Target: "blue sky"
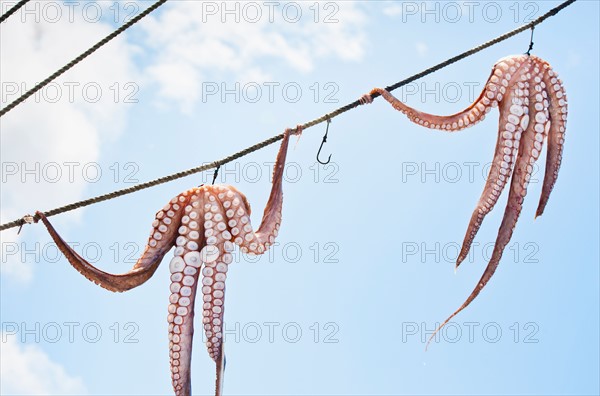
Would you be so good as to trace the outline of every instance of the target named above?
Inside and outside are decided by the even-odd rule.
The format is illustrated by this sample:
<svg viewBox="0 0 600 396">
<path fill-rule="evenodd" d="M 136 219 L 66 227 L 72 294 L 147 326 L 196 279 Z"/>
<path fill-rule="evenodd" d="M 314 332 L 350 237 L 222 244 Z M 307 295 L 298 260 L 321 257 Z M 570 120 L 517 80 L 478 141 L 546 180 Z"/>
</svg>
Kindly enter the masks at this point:
<svg viewBox="0 0 600 396">
<path fill-rule="evenodd" d="M 236 255 L 228 278 L 226 310 L 226 394 L 599 394 L 599 140 L 599 44 L 598 1 L 579 1 L 536 28 L 533 53 L 547 60 L 562 77 L 570 103 L 563 165 L 545 214 L 534 221 L 546 155 L 541 157 L 517 227 L 498 270 L 481 295 L 447 327 L 425 353 L 425 341 L 430 332 L 465 300 L 485 268 L 504 210 L 506 192 L 479 232 L 471 255 L 454 274 L 454 260 L 473 209 L 482 190 L 497 136 L 497 112 L 475 127 L 452 135 L 417 127 L 381 100 L 333 119 L 323 154 L 332 154 L 332 164 L 323 167 L 314 161 L 326 125 L 309 129 L 290 148 L 284 188 L 283 222 L 277 245 L 259 260 Z M 376 86 L 387 86 L 516 27 L 546 12 L 560 2 L 339 2 L 262 4 L 230 3 L 231 15 L 218 2 L 172 1 L 57 80 L 56 84 L 4 116 L 1 121 L 2 222 L 211 162 L 353 101 Z M 171 394 L 167 341 L 168 265 L 163 264 L 149 282 L 127 293 L 113 294 L 90 283 L 61 258 L 41 224 L 2 232 L 1 292 L 1 394 Z M 101 1 L 68 6 L 44 1 L 0 25 L 3 106 L 91 45 L 150 3 Z M 126 273 L 143 249 L 154 213 L 180 191 L 212 180 L 210 171 L 141 192 L 51 218 L 63 237 L 104 271 Z M 394 92 L 413 107 L 438 114 L 451 114 L 466 107 L 480 92 L 494 62 L 507 55 L 525 52 L 530 41 L 527 31 Z M 277 149 L 276 144 L 225 166 L 218 181 L 236 186 L 249 198 L 257 226 L 270 188 L 270 171 Z M 215 371 L 198 330 L 195 341 L 192 378 L 194 394 L 212 394 Z"/>
</svg>

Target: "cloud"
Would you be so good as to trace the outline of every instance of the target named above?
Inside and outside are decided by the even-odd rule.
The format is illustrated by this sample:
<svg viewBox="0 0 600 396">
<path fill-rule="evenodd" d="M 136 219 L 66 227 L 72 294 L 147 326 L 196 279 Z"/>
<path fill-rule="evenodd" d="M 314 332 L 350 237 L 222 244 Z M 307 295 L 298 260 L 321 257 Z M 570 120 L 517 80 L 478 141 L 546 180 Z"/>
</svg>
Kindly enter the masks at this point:
<svg viewBox="0 0 600 396">
<path fill-rule="evenodd" d="M 163 100 L 178 102 L 182 111 L 190 111 L 198 99 L 202 81 L 213 81 L 226 75 L 245 82 L 257 76 L 264 79 L 270 78 L 269 70 L 264 65 L 275 65 L 279 62 L 302 73 L 313 71 L 319 59 L 332 57 L 347 61 L 359 61 L 364 55 L 365 37 L 363 30 L 367 18 L 356 3 L 343 2 L 335 3 L 319 3 L 318 8 L 311 3 L 280 4 L 269 7 L 262 3 L 243 3 L 191 2 L 183 1 L 170 3 L 158 16 L 151 15 L 140 28 L 148 34 L 145 44 L 153 53 L 145 75 L 158 86 L 158 91 Z"/>
<path fill-rule="evenodd" d="M 80 378 L 70 376 L 60 364 L 52 361 L 44 351 L 35 345 L 25 345 L 19 344 L 14 336 L 10 336 L 1 332 L 2 340 L 0 344 L 0 388 L 0 394 L 7 395 L 79 395 L 88 394 L 83 382 Z"/>
<path fill-rule="evenodd" d="M 127 94 L 136 88 L 136 74 L 131 57 L 133 50 L 124 39 L 117 38 L 53 82 L 40 92 L 3 116 L 0 137 L 0 156 L 2 160 L 1 222 L 10 221 L 39 209 L 43 210 L 81 199 L 89 181 L 82 169 L 97 168 L 103 143 L 116 140 L 126 125 L 126 114 L 130 105 L 124 103 Z M 108 23 L 84 17 L 82 2 L 71 11 L 62 3 L 52 1 L 52 10 L 47 10 L 48 2 L 32 2 L 3 23 L 0 38 L 0 78 L 2 85 L 1 103 L 3 107 L 112 31 L 113 27 Z M 5 260 L 3 256 L 1 271 L 24 282 L 32 278 L 31 267 L 18 260 Z M 2 243 L 14 243 L 19 239 L 13 230 L 2 233 Z M 75 222 L 81 216 L 82 210 L 68 214 L 65 218 Z"/>
<path fill-rule="evenodd" d="M 396 3 L 391 3 L 388 5 L 384 6 L 383 11 L 384 15 L 391 17 L 395 17 L 401 15 L 402 13 L 402 6 Z"/>
</svg>

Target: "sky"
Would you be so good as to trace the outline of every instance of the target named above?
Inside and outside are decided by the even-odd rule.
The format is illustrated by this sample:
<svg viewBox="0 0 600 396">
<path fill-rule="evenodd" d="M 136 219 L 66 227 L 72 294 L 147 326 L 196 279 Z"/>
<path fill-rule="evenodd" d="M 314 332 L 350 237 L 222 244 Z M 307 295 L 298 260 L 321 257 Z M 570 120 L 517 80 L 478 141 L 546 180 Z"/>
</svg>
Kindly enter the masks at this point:
<svg viewBox="0 0 600 396">
<path fill-rule="evenodd" d="M 562 79 L 570 102 L 564 156 L 558 180 L 543 217 L 534 220 L 545 164 L 545 153 L 538 161 L 518 224 L 494 277 L 477 299 L 451 322 L 425 352 L 426 339 L 435 327 L 464 302 L 486 267 L 506 203 L 507 191 L 483 223 L 470 255 L 455 274 L 454 264 L 469 218 L 482 191 L 497 137 L 497 109 L 475 127 L 451 134 L 418 127 L 380 99 L 333 119 L 321 159 L 332 155 L 328 166 L 315 161 L 326 125 L 312 127 L 290 145 L 284 184 L 283 222 L 276 246 L 258 259 L 236 253 L 227 281 L 225 393 L 233 395 L 599 394 L 599 359 L 599 2 L 579 1 L 535 28 L 533 54 L 547 60 Z M 230 2 L 170 1 L 0 119 L 1 223 L 217 160 L 355 100 L 373 88 L 390 85 L 534 19 L 557 5 L 559 1 L 519 2 Z M 148 282 L 126 293 L 110 293 L 86 280 L 62 257 L 41 224 L 1 232 L 0 301 L 0 394 L 5 395 L 172 395 L 168 356 L 167 319 L 169 272 L 165 262 Z M 3 107 L 146 7 L 149 1 L 32 2 L 0 26 L 0 78 Z M 212 170 L 153 188 L 50 218 L 59 233 L 93 264 L 111 273 L 126 273 L 143 250 L 154 213 L 181 191 L 212 180 Z M 397 97 L 420 110 L 449 115 L 467 107 L 478 95 L 498 58 L 527 51 L 531 33 L 525 32 L 393 92 Z M 278 143 L 223 166 L 216 182 L 234 185 L 248 197 L 257 226 L 270 189 L 270 178 Z M 193 395 L 214 393 L 214 365 L 197 330 L 192 363 Z M 0 14 L 16 2 L 2 0 Z"/>
</svg>

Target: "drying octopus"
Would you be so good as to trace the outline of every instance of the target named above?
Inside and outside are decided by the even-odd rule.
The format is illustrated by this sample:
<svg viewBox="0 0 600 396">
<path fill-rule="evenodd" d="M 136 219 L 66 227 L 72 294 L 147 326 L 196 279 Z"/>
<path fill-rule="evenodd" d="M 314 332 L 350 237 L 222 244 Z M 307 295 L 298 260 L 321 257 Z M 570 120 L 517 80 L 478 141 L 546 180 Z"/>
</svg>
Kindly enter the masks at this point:
<svg viewBox="0 0 600 396">
<path fill-rule="evenodd" d="M 184 192 L 175 197 L 161 210 L 157 212 L 148 241 L 143 254 L 128 273 L 117 275 L 106 273 L 93 266 L 66 244 L 42 212 L 36 212 L 61 251 L 76 270 L 98 285 L 113 292 L 123 292 L 141 285 L 153 275 L 164 256 L 174 246 L 174 255 L 169 264 L 171 278 L 168 317 L 170 364 L 173 389 L 177 396 L 191 396 L 191 362 L 194 327 L 194 310 L 197 287 L 201 287 L 202 301 L 202 320 L 209 355 L 216 362 L 216 396 L 222 393 L 224 368 L 223 329 L 225 284 L 229 265 L 232 264 L 234 245 L 240 246 L 242 252 L 256 255 L 264 253 L 274 242 L 280 227 L 283 198 L 282 179 L 290 134 L 300 134 L 302 129 L 299 125 L 295 130 L 286 129 L 278 154 L 273 174 L 272 187 L 260 226 L 254 233 L 250 219 L 251 208 L 245 196 L 231 185 L 204 185 Z"/>
<path fill-rule="evenodd" d="M 477 124 L 495 107 L 499 108 L 499 131 L 493 161 L 481 196 L 471 217 L 457 261 L 456 268 L 467 256 L 473 241 L 486 215 L 492 210 L 505 186 L 510 179 L 510 189 L 508 201 L 494 247 L 492 256 L 479 282 L 463 304 L 437 328 L 437 332 L 476 298 L 496 271 L 504 249 L 509 242 L 521 211 L 534 164 L 540 155 L 544 141 L 547 141 L 547 156 L 544 180 L 536 217 L 542 215 L 556 181 L 561 163 L 568 108 L 566 95 L 562 82 L 547 62 L 538 57 L 526 54 L 509 56 L 499 60 L 494 66 L 481 94 L 467 109 L 450 116 L 439 116 L 420 112 L 404 104 L 384 89 L 376 88 L 359 100 L 361 104 L 372 103 L 372 94 L 379 94 L 397 110 L 405 114 L 412 122 L 429 128 L 452 132 L 459 131 Z M 433 339 L 435 332 L 428 341 Z"/>
</svg>

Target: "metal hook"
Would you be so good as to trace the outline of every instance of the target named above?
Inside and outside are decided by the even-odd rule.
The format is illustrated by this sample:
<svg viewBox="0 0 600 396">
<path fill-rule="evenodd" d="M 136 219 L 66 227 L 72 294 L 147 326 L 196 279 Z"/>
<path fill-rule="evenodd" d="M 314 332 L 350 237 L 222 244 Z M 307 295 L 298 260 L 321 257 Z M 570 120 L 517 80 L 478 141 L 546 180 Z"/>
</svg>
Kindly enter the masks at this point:
<svg viewBox="0 0 600 396">
<path fill-rule="evenodd" d="M 215 182 L 218 176 L 218 171 L 219 173 L 220 167 L 222 165 L 218 165 L 215 170 L 213 176 L 212 184 L 214 185 Z"/>
<path fill-rule="evenodd" d="M 319 149 L 317 155 L 317 161 L 321 164 L 325 165 L 329 163 L 331 159 L 331 153 L 329 156 L 326 162 L 324 162 L 319 159 L 321 151 L 323 147 L 324 143 L 326 143 L 328 134 L 329 126 L 331 122 L 330 118 L 327 115 L 327 125 L 325 135 L 324 135 Z"/>
<path fill-rule="evenodd" d="M 531 27 L 531 31 L 530 42 L 529 47 L 526 53 L 529 57 L 530 56 L 530 52 L 532 51 L 534 43 L 533 40 L 535 26 L 533 26 Z"/>
</svg>

